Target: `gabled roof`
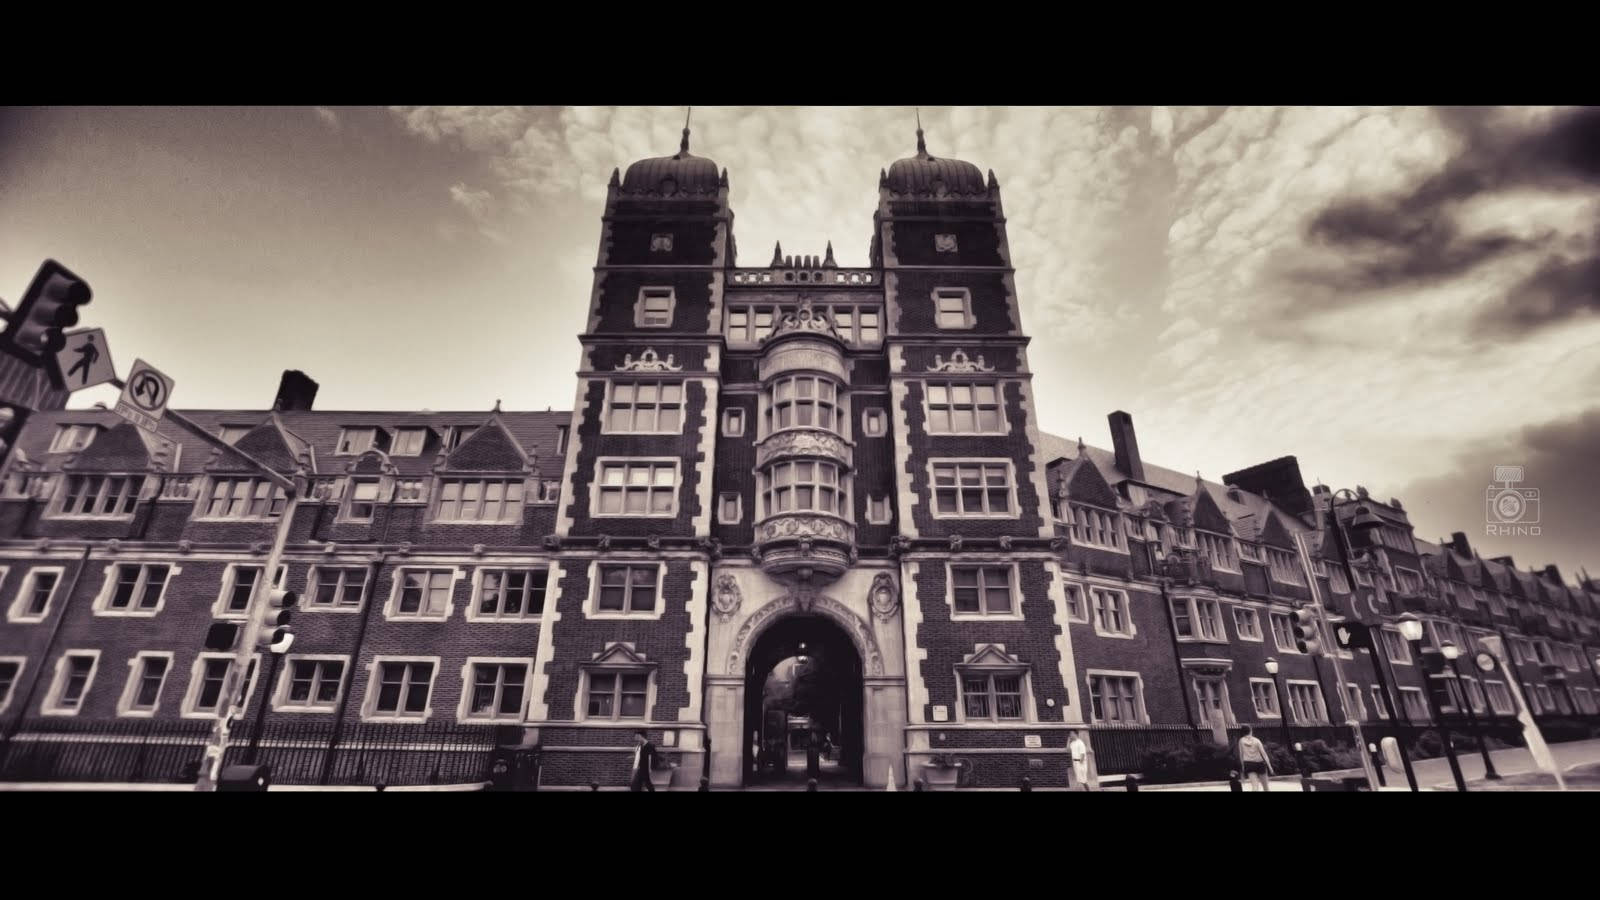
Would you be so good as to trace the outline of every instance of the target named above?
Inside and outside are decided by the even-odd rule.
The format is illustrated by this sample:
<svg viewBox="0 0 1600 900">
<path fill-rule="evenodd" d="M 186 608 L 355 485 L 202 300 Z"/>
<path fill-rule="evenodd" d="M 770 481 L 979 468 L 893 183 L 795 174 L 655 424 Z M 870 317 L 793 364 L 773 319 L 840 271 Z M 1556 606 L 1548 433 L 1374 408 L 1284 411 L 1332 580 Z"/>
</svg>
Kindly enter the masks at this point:
<svg viewBox="0 0 1600 900">
<path fill-rule="evenodd" d="M 127 422 L 123 422 L 110 428 L 96 437 L 89 446 L 68 456 L 62 468 L 71 471 L 117 472 L 170 472 L 180 463 L 181 446 Z"/>
<path fill-rule="evenodd" d="M 1272 511 L 1268 515 L 1261 529 L 1258 539 L 1261 543 L 1283 549 L 1292 550 L 1296 549 L 1293 537 L 1283 520 L 1276 511 Z"/>
<path fill-rule="evenodd" d="M 451 471 L 501 472 L 516 471 L 527 472 L 533 468 L 534 459 L 525 451 L 506 427 L 499 413 L 495 412 L 468 438 L 447 455 L 442 456 L 435 468 Z"/>
<path fill-rule="evenodd" d="M 1061 473 L 1060 482 L 1064 487 L 1065 496 L 1072 501 L 1112 509 L 1119 508 L 1119 498 L 1116 492 L 1108 483 L 1097 467 L 1085 459 L 1080 458 L 1068 464 L 1067 469 Z"/>
<path fill-rule="evenodd" d="M 277 413 L 271 413 L 249 432 L 233 443 L 234 447 L 278 472 L 288 474 L 302 467 L 311 473 L 316 473 L 316 456 L 311 445 L 305 440 L 287 429 Z M 256 471 L 256 466 L 238 454 L 212 447 L 210 457 L 204 468 L 212 472 Z"/>
</svg>

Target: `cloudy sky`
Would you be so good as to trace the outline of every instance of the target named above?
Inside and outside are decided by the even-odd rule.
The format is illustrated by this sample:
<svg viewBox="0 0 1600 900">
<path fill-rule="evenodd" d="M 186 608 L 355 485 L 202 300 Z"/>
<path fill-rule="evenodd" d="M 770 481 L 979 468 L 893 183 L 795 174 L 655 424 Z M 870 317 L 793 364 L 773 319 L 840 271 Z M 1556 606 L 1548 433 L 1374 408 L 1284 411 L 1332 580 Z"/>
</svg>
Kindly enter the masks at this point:
<svg viewBox="0 0 1600 900">
<path fill-rule="evenodd" d="M 1104 416 L 1116 408 L 1133 413 L 1147 460 L 1212 477 L 1283 454 L 1298 455 L 1307 478 L 1402 498 L 1425 539 L 1465 530 L 1487 554 L 1600 570 L 1600 142 L 1600 109 L 1368 108 L 1025 108 L 923 108 L 930 152 L 969 160 L 999 177 L 1045 430 L 1109 447 Z M 175 403 L 193 408 L 266 406 L 282 368 L 302 368 L 322 383 L 319 408 L 568 408 L 607 180 L 614 167 L 677 150 L 682 108 L 11 109 L 0 111 L 0 296 L 14 301 L 43 257 L 57 257 L 95 286 L 84 323 L 106 327 L 119 369 L 141 356 L 176 376 Z M 765 264 L 777 239 L 791 254 L 819 253 L 830 239 L 840 265 L 865 265 L 879 169 L 915 150 L 911 108 L 745 108 L 695 108 L 692 150 L 728 168 L 742 263 Z M 1542 537 L 1483 538 L 1484 494 L 1495 464 L 1524 464 L 1527 486 L 1543 491 Z M 115 399 L 109 388 L 77 395 L 74 406 Z"/>
</svg>

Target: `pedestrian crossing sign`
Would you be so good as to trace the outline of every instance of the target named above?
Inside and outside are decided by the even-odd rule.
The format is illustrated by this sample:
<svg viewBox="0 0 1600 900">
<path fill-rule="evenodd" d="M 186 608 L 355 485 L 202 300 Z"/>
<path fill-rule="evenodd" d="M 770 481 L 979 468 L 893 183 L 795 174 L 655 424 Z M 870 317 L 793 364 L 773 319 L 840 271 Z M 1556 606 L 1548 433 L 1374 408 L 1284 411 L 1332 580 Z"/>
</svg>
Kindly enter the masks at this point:
<svg viewBox="0 0 1600 900">
<path fill-rule="evenodd" d="M 80 330 L 64 334 L 65 342 L 61 350 L 55 353 L 53 359 L 56 370 L 68 390 L 75 391 L 114 380 L 116 375 L 103 329 L 94 328 Z"/>
</svg>

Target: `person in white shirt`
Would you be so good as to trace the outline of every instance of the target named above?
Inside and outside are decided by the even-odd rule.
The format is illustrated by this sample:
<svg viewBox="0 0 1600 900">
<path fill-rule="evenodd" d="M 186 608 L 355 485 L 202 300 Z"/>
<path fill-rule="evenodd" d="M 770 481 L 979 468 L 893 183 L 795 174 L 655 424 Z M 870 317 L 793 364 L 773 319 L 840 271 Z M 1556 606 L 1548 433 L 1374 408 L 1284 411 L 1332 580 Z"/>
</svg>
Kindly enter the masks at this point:
<svg viewBox="0 0 1600 900">
<path fill-rule="evenodd" d="M 1239 741 L 1238 748 L 1241 769 L 1245 776 L 1250 779 L 1253 791 L 1270 791 L 1271 763 L 1265 747 L 1261 740 L 1253 736 L 1251 725 L 1243 726 L 1244 734 Z"/>
<path fill-rule="evenodd" d="M 1069 751 L 1073 773 L 1077 785 L 1081 786 L 1083 790 L 1089 790 L 1088 749 L 1079 732 L 1072 732 L 1070 736 Z"/>
<path fill-rule="evenodd" d="M 650 776 L 656 757 L 655 745 L 649 741 L 647 733 L 641 729 L 635 733 L 636 749 L 633 761 L 630 790 L 635 792 L 644 791 L 655 792 Z"/>
</svg>

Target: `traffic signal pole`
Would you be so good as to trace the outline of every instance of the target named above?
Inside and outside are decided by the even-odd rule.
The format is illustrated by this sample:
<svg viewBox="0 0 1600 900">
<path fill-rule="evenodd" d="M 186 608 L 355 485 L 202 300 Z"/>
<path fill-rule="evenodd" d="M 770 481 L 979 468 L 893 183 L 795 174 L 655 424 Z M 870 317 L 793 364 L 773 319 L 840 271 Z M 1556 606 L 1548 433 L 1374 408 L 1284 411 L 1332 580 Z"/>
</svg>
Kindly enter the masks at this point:
<svg viewBox="0 0 1600 900">
<path fill-rule="evenodd" d="M 1368 753 L 1359 718 L 1350 710 L 1349 694 L 1338 652 L 1337 644 L 1331 648 L 1323 647 L 1331 651 L 1328 655 L 1340 693 L 1341 705 L 1347 714 L 1347 724 L 1351 727 L 1355 744 L 1362 762 L 1363 771 L 1371 791 L 1377 791 L 1380 787 L 1375 769 Z M 1317 580 L 1303 532 L 1296 535 L 1296 542 L 1311 593 L 1313 606 L 1319 622 L 1320 634 L 1325 642 L 1333 633 L 1327 622 L 1326 614 Z"/>
</svg>

